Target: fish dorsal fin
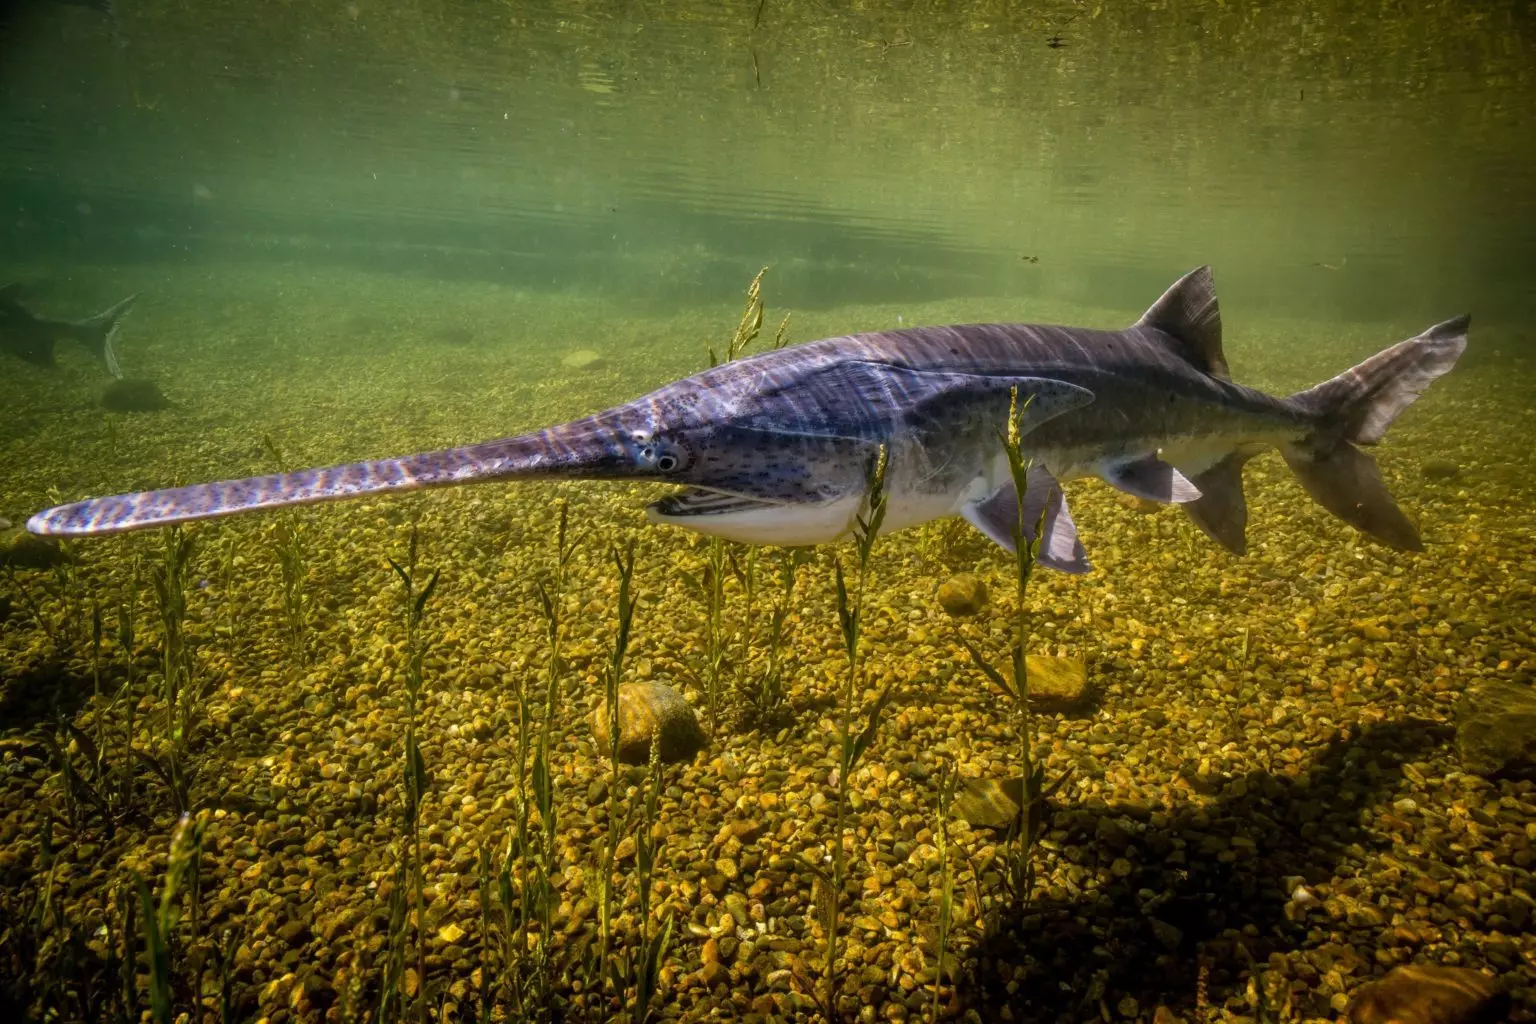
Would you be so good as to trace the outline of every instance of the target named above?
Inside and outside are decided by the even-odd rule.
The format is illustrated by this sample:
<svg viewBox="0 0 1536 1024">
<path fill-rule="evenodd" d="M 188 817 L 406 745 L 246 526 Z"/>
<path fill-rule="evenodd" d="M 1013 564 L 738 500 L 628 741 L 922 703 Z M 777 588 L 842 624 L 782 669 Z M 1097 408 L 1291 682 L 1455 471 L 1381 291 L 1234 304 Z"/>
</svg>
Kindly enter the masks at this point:
<svg viewBox="0 0 1536 1024">
<path fill-rule="evenodd" d="M 1210 266 L 1201 266 L 1181 277 L 1148 309 L 1135 326 L 1156 329 L 1180 342 L 1182 354 L 1205 372 L 1223 379 L 1230 379 L 1230 373 L 1222 348 L 1221 317 Z"/>
</svg>

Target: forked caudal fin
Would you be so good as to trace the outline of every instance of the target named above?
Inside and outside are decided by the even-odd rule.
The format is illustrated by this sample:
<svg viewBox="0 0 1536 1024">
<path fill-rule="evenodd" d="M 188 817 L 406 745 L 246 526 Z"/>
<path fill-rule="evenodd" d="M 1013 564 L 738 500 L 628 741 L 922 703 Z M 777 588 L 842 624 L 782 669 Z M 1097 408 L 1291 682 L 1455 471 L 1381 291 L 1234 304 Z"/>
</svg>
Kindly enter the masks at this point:
<svg viewBox="0 0 1536 1024">
<path fill-rule="evenodd" d="M 1314 431 L 1300 442 L 1284 446 L 1281 453 L 1308 493 L 1326 509 L 1381 542 L 1403 550 L 1422 550 L 1419 534 L 1388 493 L 1374 459 L 1355 446 L 1379 443 L 1393 420 L 1435 380 L 1450 370 L 1466 347 L 1470 317 L 1464 316 L 1438 324 L 1412 339 L 1398 343 L 1328 381 L 1288 398 L 1293 407 L 1318 423 Z"/>
<path fill-rule="evenodd" d="M 114 340 L 123 318 L 138 298 L 136 292 L 99 313 L 70 325 L 75 335 L 89 349 L 101 359 L 108 372 L 115 378 L 121 379 L 123 375 L 114 347 Z"/>
</svg>

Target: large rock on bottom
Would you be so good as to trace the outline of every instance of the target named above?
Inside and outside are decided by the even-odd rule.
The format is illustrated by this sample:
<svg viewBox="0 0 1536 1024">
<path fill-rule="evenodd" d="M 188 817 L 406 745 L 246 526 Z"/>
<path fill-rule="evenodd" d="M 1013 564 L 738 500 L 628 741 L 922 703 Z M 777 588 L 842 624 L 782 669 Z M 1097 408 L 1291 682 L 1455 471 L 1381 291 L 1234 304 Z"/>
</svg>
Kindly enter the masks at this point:
<svg viewBox="0 0 1536 1024">
<path fill-rule="evenodd" d="M 1496 1024 L 1506 1018 L 1511 1008 L 1510 998 L 1497 980 L 1472 969 L 1429 965 L 1411 965 L 1394 968 L 1384 978 L 1361 987 L 1348 1008 L 1349 1024 Z"/>
<path fill-rule="evenodd" d="M 35 536 L 20 526 L 0 531 L 0 566 L 46 569 L 73 560 L 54 538 Z"/>
<path fill-rule="evenodd" d="M 1509 775 L 1528 775 L 1536 773 L 1536 688 L 1529 684 L 1494 680 L 1474 687 L 1463 696 L 1456 709 L 1456 743 L 1463 770 L 1480 776 Z"/>
<path fill-rule="evenodd" d="M 1029 654 L 1025 656 L 1029 703 L 1032 710 L 1048 712 L 1069 712 L 1080 709 L 1089 702 L 1092 695 L 1088 679 L 1086 662 L 1082 657 Z M 1011 661 L 1005 658 L 1002 667 L 1004 677 L 1012 684 L 1014 680 Z"/>
<path fill-rule="evenodd" d="M 973 573 L 960 573 L 941 584 L 936 595 L 938 602 L 945 612 L 954 617 L 972 616 L 978 613 L 986 606 L 988 598 L 987 590 L 983 581 Z"/>
<path fill-rule="evenodd" d="M 621 684 L 619 688 L 619 759 L 627 764 L 639 765 L 648 764 L 653 737 L 659 744 L 659 757 L 664 764 L 690 760 L 704 746 L 706 738 L 693 709 L 675 689 L 663 683 L 647 681 Z M 609 757 L 608 707 L 604 697 L 589 720 L 600 755 Z"/>
</svg>

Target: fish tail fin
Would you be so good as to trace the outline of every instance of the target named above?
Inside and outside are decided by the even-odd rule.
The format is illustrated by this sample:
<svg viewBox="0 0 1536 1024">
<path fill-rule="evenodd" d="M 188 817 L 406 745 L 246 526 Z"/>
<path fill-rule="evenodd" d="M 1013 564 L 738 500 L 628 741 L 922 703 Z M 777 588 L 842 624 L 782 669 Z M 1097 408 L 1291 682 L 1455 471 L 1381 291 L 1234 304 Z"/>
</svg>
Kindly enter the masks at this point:
<svg viewBox="0 0 1536 1024">
<path fill-rule="evenodd" d="M 1291 407 L 1316 423 L 1312 432 L 1297 442 L 1282 446 L 1282 454 L 1308 493 L 1326 509 L 1380 542 L 1404 550 L 1422 550 L 1418 531 L 1398 507 L 1383 483 L 1376 461 L 1357 446 L 1378 444 L 1395 418 L 1435 380 L 1450 370 L 1466 347 L 1470 317 L 1463 316 L 1433 326 L 1418 336 L 1391 346 L 1332 379 L 1287 398 Z"/>
<path fill-rule="evenodd" d="M 122 319 L 139 296 L 135 293 L 97 314 L 76 322 L 72 325 L 79 340 L 99 356 L 110 374 L 115 378 L 121 379 L 123 375 L 114 347 L 114 340 Z"/>
</svg>

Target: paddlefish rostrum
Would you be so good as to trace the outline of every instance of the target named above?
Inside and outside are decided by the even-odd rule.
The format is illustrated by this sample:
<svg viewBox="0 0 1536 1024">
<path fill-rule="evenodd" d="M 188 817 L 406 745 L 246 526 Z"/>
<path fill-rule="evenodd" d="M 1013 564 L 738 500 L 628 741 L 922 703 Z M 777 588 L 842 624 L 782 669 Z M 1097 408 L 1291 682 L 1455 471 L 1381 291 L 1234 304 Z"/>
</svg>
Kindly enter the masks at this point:
<svg viewBox="0 0 1536 1024">
<path fill-rule="evenodd" d="M 881 445 L 887 448 L 885 533 L 956 514 L 999 544 L 1011 549 L 1020 509 L 1001 440 L 1013 400 L 1022 404 L 1022 444 L 1030 460 L 1023 520 L 1040 528 L 1039 562 L 1067 573 L 1089 569 L 1060 482 L 1091 475 L 1142 499 L 1179 504 L 1212 539 L 1236 554 L 1245 550 L 1244 463 L 1257 452 L 1276 446 L 1311 497 L 1333 514 L 1391 548 L 1418 550 L 1420 535 L 1389 494 L 1366 447 L 1379 442 L 1395 417 L 1455 362 L 1465 348 L 1469 317 L 1447 320 L 1306 391 L 1280 398 L 1232 382 L 1222 349 L 1220 315 L 1210 269 L 1202 266 L 1181 278 L 1132 326 L 1117 331 L 1022 323 L 931 326 L 830 338 L 737 359 L 586 418 L 507 439 L 395 458 L 86 500 L 39 512 L 27 527 L 45 536 L 105 534 L 257 510 L 422 488 L 514 479 L 651 480 L 677 483 L 682 489 L 648 506 L 649 519 L 745 543 L 801 546 L 833 541 L 850 534 Z"/>
</svg>

